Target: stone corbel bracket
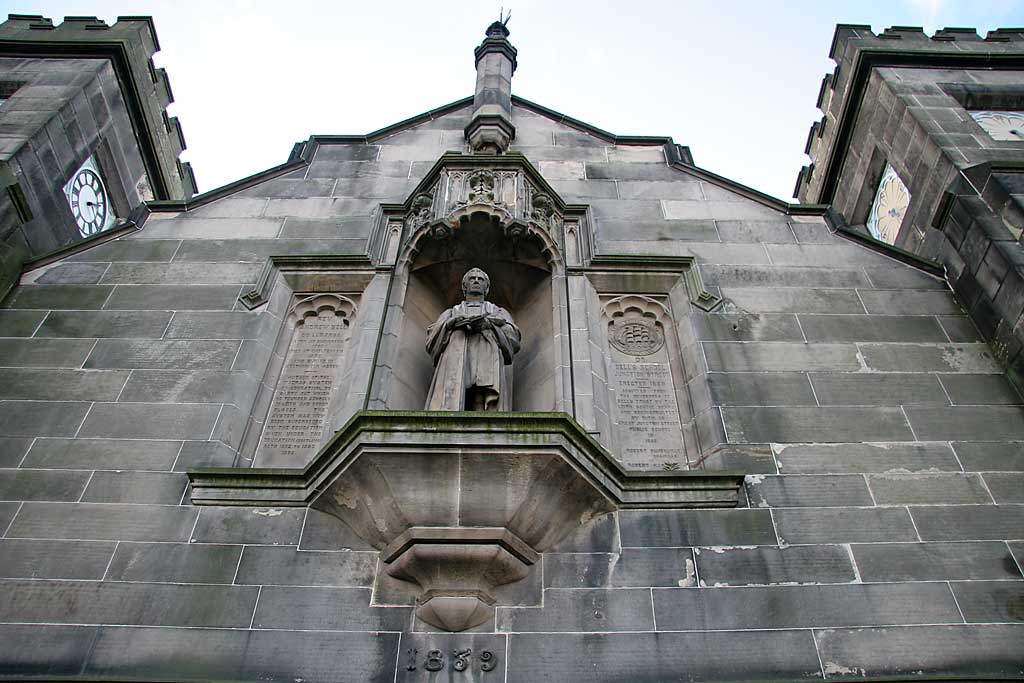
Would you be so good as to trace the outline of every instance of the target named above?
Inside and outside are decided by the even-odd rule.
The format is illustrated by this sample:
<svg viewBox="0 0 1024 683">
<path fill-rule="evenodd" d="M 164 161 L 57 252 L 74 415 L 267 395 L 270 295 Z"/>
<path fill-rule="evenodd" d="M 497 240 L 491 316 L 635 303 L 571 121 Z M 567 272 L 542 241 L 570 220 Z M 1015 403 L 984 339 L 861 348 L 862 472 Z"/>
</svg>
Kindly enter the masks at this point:
<svg viewBox="0 0 1024 683">
<path fill-rule="evenodd" d="M 311 506 L 339 519 L 380 552 L 385 573 L 419 587 L 418 614 L 426 623 L 455 632 L 484 622 L 493 612 L 494 588 L 525 578 L 540 556 L 576 528 L 601 515 L 621 509 L 735 507 L 743 475 L 732 471 L 627 471 L 565 413 L 464 413 L 369 411 L 356 414 L 304 469 L 264 469 L 204 468 L 188 472 L 194 505 Z"/>
</svg>

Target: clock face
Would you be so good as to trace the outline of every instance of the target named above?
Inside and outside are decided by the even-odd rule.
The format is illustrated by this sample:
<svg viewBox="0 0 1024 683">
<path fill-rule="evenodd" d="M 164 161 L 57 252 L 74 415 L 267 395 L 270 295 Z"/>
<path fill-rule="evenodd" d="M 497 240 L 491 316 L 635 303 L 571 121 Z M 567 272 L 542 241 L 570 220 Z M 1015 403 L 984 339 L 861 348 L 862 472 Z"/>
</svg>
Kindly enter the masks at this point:
<svg viewBox="0 0 1024 683">
<path fill-rule="evenodd" d="M 1010 141 L 1024 141 L 1024 112 L 1010 111 L 970 111 L 970 115 L 986 132 L 993 140 Z"/>
<path fill-rule="evenodd" d="M 894 244 L 896 240 L 911 199 L 909 191 L 891 166 L 887 164 L 875 196 L 867 221 L 867 228 L 874 238 L 889 244 Z"/>
<path fill-rule="evenodd" d="M 80 232 L 83 237 L 100 232 L 106 226 L 108 215 L 108 204 L 105 187 L 99 175 L 91 169 L 84 168 L 78 172 L 69 185 L 67 190 L 69 203 Z"/>
</svg>

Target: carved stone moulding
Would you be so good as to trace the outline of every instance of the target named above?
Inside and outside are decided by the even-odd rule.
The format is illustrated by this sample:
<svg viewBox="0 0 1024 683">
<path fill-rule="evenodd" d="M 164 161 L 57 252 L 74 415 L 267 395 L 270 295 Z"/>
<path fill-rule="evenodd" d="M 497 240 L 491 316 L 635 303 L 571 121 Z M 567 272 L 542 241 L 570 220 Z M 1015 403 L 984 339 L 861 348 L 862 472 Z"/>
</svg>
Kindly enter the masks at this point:
<svg viewBox="0 0 1024 683">
<path fill-rule="evenodd" d="M 422 239 L 448 240 L 468 224 L 474 216 L 485 215 L 501 227 L 505 236 L 513 241 L 531 237 L 539 239 L 552 260 L 562 251 L 564 221 L 568 219 L 576 226 L 580 222 L 578 215 L 586 208 L 566 205 L 527 160 L 521 154 L 511 153 L 499 155 L 466 155 L 450 153 L 442 156 L 404 206 L 404 217 L 407 253 L 418 251 Z"/>
<path fill-rule="evenodd" d="M 336 517 L 381 553 L 383 572 L 408 584 L 417 592 L 417 616 L 438 628 L 457 632 L 481 623 L 492 615 L 496 588 L 523 579 L 544 553 L 575 529 L 606 513 L 627 508 L 735 507 L 742 475 L 732 471 L 627 472 L 569 416 L 561 413 L 451 413 L 445 412 L 361 412 L 348 422 L 305 469 L 200 469 L 189 472 L 193 504 L 310 506 Z"/>
<path fill-rule="evenodd" d="M 541 555 L 528 544 L 505 527 L 412 527 L 386 546 L 380 554 L 386 572 L 395 578 L 416 584 L 423 591 L 418 600 L 418 613 L 424 621 L 450 631 L 459 631 L 481 624 L 490 617 L 495 600 L 493 594 L 497 587 L 521 580 L 528 575 L 530 567 L 540 560 Z"/>
<path fill-rule="evenodd" d="M 515 127 L 505 116 L 494 114 L 477 114 L 464 130 L 465 136 L 473 150 L 482 153 L 499 153 L 507 151 L 510 144 L 515 137 Z"/>
</svg>

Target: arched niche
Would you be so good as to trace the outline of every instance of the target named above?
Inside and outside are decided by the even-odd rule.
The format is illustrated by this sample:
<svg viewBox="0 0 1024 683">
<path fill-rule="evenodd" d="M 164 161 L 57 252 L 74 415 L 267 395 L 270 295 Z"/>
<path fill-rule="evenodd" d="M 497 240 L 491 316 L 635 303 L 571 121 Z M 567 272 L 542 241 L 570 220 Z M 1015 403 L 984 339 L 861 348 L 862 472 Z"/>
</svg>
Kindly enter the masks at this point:
<svg viewBox="0 0 1024 683">
<path fill-rule="evenodd" d="M 489 274 L 491 285 L 487 299 L 509 311 L 522 333 L 522 346 L 511 367 L 513 378 L 512 408 L 514 412 L 570 411 L 571 402 L 562 373 L 567 355 L 567 324 L 558 311 L 564 312 L 564 269 L 554 242 L 539 230 L 512 233 L 496 213 L 480 210 L 462 214 L 451 230 L 432 232 L 426 225 L 409 238 L 398 259 L 371 396 L 371 408 L 391 410 L 423 410 L 434 369 L 424 346 L 426 329 L 448 308 L 462 301 L 461 279 L 471 267 L 479 267 Z"/>
<path fill-rule="evenodd" d="M 294 467 L 304 465 L 333 433 L 331 418 L 343 393 L 341 389 L 352 360 L 348 347 L 358 306 L 349 297 L 333 293 L 294 295 L 294 302 L 287 312 L 280 346 L 287 349 L 280 375 L 276 378 L 273 395 L 262 429 L 254 460 L 258 466 Z"/>
</svg>

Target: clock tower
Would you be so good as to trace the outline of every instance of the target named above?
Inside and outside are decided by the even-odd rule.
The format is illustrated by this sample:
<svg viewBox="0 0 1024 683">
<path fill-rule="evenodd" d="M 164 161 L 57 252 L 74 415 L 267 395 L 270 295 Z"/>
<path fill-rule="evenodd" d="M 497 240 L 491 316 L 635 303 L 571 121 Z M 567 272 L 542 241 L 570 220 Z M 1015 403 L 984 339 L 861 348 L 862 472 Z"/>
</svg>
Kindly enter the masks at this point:
<svg viewBox="0 0 1024 683">
<path fill-rule="evenodd" d="M 0 297 L 5 296 L 26 264 L 38 263 L 76 248 L 87 240 L 107 240 L 132 227 L 146 200 L 186 200 L 196 190 L 190 166 L 177 160 L 185 145 L 179 124 L 164 111 L 173 98 L 165 71 L 153 67 L 152 56 L 160 47 L 149 17 L 121 17 L 111 26 L 94 17 L 68 17 L 58 26 L 38 15 L 12 15 L 0 27 L 0 185 Z"/>
</svg>

